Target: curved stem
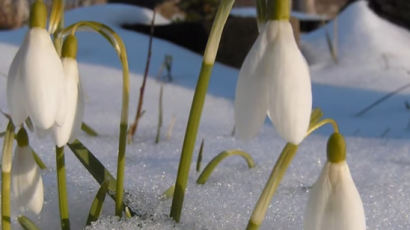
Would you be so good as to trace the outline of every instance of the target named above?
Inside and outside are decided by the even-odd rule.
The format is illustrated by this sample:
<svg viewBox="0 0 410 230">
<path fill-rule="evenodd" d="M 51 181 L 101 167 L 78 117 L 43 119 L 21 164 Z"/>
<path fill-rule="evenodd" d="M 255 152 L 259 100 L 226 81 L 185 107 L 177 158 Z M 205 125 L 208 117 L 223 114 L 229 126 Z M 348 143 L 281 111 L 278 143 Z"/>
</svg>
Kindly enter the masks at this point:
<svg viewBox="0 0 410 230">
<path fill-rule="evenodd" d="M 175 186 L 175 192 L 173 197 L 170 215 L 176 222 L 179 222 L 182 210 L 185 191 L 188 181 L 189 171 L 192 159 L 192 154 L 194 149 L 202 111 L 213 66 L 224 26 L 234 2 L 234 0 L 221 0 L 220 4 L 213 24 L 211 30 L 204 54 L 203 60 L 200 73 L 194 95 L 184 139 Z"/>
<path fill-rule="evenodd" d="M 2 164 L 1 169 L 2 167 L 1 180 L 1 212 L 2 218 L 1 222 L 2 230 L 11 230 L 10 202 L 10 189 L 11 179 L 12 157 L 12 152 L 14 137 L 14 127 L 11 121 L 10 121 L 7 127 L 5 137 L 3 143 Z"/>
<path fill-rule="evenodd" d="M 248 230 L 258 229 L 260 225 L 263 221 L 268 207 L 276 190 L 282 179 L 289 165 L 297 151 L 298 147 L 299 146 L 288 143 L 284 148 L 275 165 L 267 182 L 263 191 L 258 200 L 248 224 L 247 229 Z"/>
<path fill-rule="evenodd" d="M 308 136 L 318 129 L 327 124 L 331 124 L 334 130 L 334 132 L 339 133 L 339 129 L 337 124 L 336 121 L 330 118 L 328 118 L 320 121 L 310 127 L 306 135 L 306 137 Z"/>
<path fill-rule="evenodd" d="M 129 85 L 129 72 L 127 54 L 125 46 L 121 38 L 112 29 L 105 25 L 97 22 L 87 21 L 82 21 L 69 26 L 60 32 L 58 36 L 62 36 L 66 35 L 70 33 L 75 33 L 78 29 L 83 28 L 88 28 L 93 30 L 97 32 L 107 39 L 116 51 L 120 59 L 122 66 L 123 71 L 122 100 L 122 105 L 120 126 L 118 154 L 117 167 L 116 204 L 115 211 L 115 215 L 121 217 L 123 208 L 123 194 L 124 176 L 125 164 L 126 146 L 126 142 L 128 123 L 129 95 L 130 86 Z"/>
<path fill-rule="evenodd" d="M 205 168 L 197 180 L 198 185 L 199 184 L 205 184 L 207 180 L 212 173 L 214 169 L 218 166 L 221 161 L 228 157 L 238 155 L 238 156 L 242 156 L 243 158 L 247 163 L 249 168 L 253 168 L 255 165 L 254 161 L 251 156 L 247 153 L 243 151 L 239 150 L 227 150 L 222 152 L 215 157 L 211 161 Z"/>
<path fill-rule="evenodd" d="M 60 24 L 63 20 L 64 8 L 64 0 L 53 0 L 52 5 L 52 7 L 49 19 L 49 24 L 48 31 L 50 34 L 54 34 L 57 31 Z"/>
<path fill-rule="evenodd" d="M 66 185 L 65 159 L 64 156 L 64 147 L 56 147 L 56 155 L 57 177 L 58 189 L 59 201 L 60 219 L 61 225 L 61 229 L 64 230 L 70 230 L 69 214 L 68 201 Z"/>
</svg>

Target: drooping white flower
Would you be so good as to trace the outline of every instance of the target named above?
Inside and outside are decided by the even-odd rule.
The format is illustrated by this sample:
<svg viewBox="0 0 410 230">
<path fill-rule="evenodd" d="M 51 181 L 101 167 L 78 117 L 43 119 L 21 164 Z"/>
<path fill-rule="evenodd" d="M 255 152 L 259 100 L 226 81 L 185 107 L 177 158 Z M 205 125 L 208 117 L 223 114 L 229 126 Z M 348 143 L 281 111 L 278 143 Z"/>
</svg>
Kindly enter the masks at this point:
<svg viewBox="0 0 410 230">
<path fill-rule="evenodd" d="M 29 210 L 37 214 L 40 214 L 43 204 L 44 195 L 43 188 L 43 184 L 39 168 L 33 157 L 32 151 L 28 144 L 28 138 L 26 132 L 22 129 L 17 136 L 18 140 L 18 144 L 16 148 L 12 166 L 11 179 L 11 185 L 12 201 L 15 206 L 18 209 L 22 211 Z M 24 132 L 23 134 L 20 132 Z"/>
<path fill-rule="evenodd" d="M 328 143 L 328 162 L 324 166 L 319 178 L 310 191 L 310 196 L 305 210 L 304 223 L 304 230 L 365 230 L 366 226 L 364 208 L 360 196 L 350 173 L 350 171 L 345 159 L 345 151 L 344 142 L 340 134 L 333 134 Z M 332 142 L 338 146 L 332 150 L 329 145 Z M 339 143 L 336 143 L 336 139 Z"/>
<path fill-rule="evenodd" d="M 310 197 L 305 211 L 304 224 L 304 230 L 365 230 L 366 226 L 363 205 L 360 197 L 352 178 L 346 161 L 338 163 L 334 163 L 328 162 L 326 163 L 318 180 L 310 191 Z"/>
<path fill-rule="evenodd" d="M 85 106 L 84 101 L 84 92 L 82 87 L 81 80 L 79 80 L 78 89 L 78 98 L 76 112 L 73 127 L 72 132 L 70 138 L 68 142 L 70 143 L 74 142 L 79 135 L 80 135 L 83 119 Z"/>
<path fill-rule="evenodd" d="M 62 60 L 64 71 L 64 77 L 62 99 L 63 106 L 60 106 L 59 113 L 65 113 L 65 119 L 62 125 L 57 124 L 53 127 L 55 142 L 58 147 L 62 147 L 69 141 L 75 140 L 75 137 L 81 127 L 81 125 L 84 107 L 79 77 L 78 64 L 76 60 L 77 46 L 77 42 L 74 35 L 69 35 L 66 39 L 63 45 Z"/>
<path fill-rule="evenodd" d="M 63 112 L 66 114 L 65 119 L 62 125 L 55 124 L 54 129 L 54 135 L 57 147 L 63 147 L 68 141 L 72 133 L 77 108 L 78 96 L 79 74 L 76 60 L 71 58 L 63 58 L 62 60 L 65 74 L 64 79 L 64 83 L 62 96 L 63 98 L 62 102 L 65 108 L 60 110 L 59 112 Z"/>
<path fill-rule="evenodd" d="M 295 144 L 299 144 L 305 136 L 308 128 L 312 104 L 312 98 L 310 76 L 308 66 L 303 56 L 297 46 L 290 23 L 286 20 L 269 20 L 263 27 L 261 32 L 245 59 L 240 71 L 236 90 L 235 109 L 235 114 L 236 132 L 237 136 L 243 139 L 248 139 L 256 135 L 261 126 L 262 126 L 267 115 L 269 116 L 280 136 L 288 142 Z"/>
<path fill-rule="evenodd" d="M 7 89 L 8 105 L 12 119 L 15 125 L 20 125 L 29 115 L 35 126 L 41 129 L 49 129 L 55 122 L 62 123 L 62 118 L 57 117 L 57 111 L 60 104 L 60 95 L 62 84 L 64 74 L 62 64 L 51 40 L 50 36 L 43 26 L 45 25 L 38 16 L 34 21 L 35 16 L 32 17 L 29 30 L 11 65 L 8 76 Z M 40 15 L 46 16 L 44 3 L 36 2 L 33 8 Z"/>
</svg>

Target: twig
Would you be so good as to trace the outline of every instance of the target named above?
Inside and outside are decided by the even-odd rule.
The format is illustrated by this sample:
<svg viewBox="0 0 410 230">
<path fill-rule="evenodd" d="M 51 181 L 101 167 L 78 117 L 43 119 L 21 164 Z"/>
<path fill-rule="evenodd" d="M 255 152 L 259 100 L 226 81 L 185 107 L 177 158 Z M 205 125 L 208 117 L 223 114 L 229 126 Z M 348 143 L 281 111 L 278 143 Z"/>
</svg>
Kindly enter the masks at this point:
<svg viewBox="0 0 410 230">
<path fill-rule="evenodd" d="M 363 115 L 382 102 L 393 96 L 401 91 L 402 91 L 407 88 L 410 87 L 410 83 L 409 83 L 405 85 L 404 85 L 380 98 L 374 102 L 357 113 L 354 116 L 358 117 Z"/>
<path fill-rule="evenodd" d="M 147 60 L 142 85 L 141 85 L 139 98 L 137 110 L 134 123 L 131 126 L 128 132 L 128 140 L 130 143 L 138 127 L 139 120 L 140 120 L 143 102 L 144 92 L 150 64 L 152 51 L 152 44 L 154 29 L 154 25 L 156 13 L 155 9 L 153 13 L 153 18 L 152 18 L 150 31 L 149 44 L 147 56 Z"/>
<path fill-rule="evenodd" d="M 161 82 L 159 95 L 158 110 L 159 108 L 158 115 L 157 133 L 155 141 L 155 144 L 158 144 L 160 140 L 161 133 L 161 129 L 163 121 L 163 87 L 165 86 Z"/>
<path fill-rule="evenodd" d="M 174 114 L 171 119 L 171 121 L 168 128 L 166 138 L 168 141 L 171 138 L 173 131 L 174 126 L 176 122 L 176 117 Z"/>
</svg>

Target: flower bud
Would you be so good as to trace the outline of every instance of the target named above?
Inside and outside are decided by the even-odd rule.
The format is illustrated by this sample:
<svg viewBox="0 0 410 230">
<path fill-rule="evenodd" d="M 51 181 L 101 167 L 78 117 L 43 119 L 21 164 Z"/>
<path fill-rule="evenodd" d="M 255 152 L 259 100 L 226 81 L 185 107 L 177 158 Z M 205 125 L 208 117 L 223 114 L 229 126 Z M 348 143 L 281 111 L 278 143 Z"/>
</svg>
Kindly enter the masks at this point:
<svg viewBox="0 0 410 230">
<path fill-rule="evenodd" d="M 29 25 L 30 28 L 36 28 L 34 27 L 44 28 L 46 27 L 47 19 L 47 10 L 45 4 L 41 1 L 37 1 L 32 4 L 30 12 Z"/>
</svg>

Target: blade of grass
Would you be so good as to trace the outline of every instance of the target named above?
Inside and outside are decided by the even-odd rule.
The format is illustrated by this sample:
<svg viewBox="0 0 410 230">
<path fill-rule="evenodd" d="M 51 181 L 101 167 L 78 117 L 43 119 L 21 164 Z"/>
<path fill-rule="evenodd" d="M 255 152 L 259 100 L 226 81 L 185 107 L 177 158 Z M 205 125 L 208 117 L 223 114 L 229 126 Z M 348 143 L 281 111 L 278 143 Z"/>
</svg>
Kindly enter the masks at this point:
<svg viewBox="0 0 410 230">
<path fill-rule="evenodd" d="M 98 133 L 91 127 L 84 122 L 82 122 L 81 126 L 81 130 L 88 134 L 90 136 L 94 136 L 92 137 L 98 136 Z"/>
<path fill-rule="evenodd" d="M 37 153 L 33 150 L 34 149 L 30 147 L 31 151 L 32 151 L 33 157 L 35 161 L 39 167 L 39 168 L 43 170 L 47 169 L 47 168 L 45 164 L 41 159 Z"/>
<path fill-rule="evenodd" d="M 201 169 L 201 164 L 203 156 L 203 151 L 205 139 L 203 138 L 201 142 L 201 143 L 198 155 L 196 167 L 196 171 L 199 172 Z"/>
<path fill-rule="evenodd" d="M 255 165 L 254 161 L 251 156 L 247 153 L 243 151 L 239 150 L 225 150 L 217 155 L 216 157 L 212 159 L 210 163 L 206 166 L 197 180 L 197 184 L 205 184 L 207 180 L 212 173 L 215 168 L 225 159 L 228 157 L 233 156 L 241 156 L 247 163 L 249 168 L 253 168 Z"/>
<path fill-rule="evenodd" d="M 78 140 L 77 140 L 72 143 L 67 145 L 77 158 L 100 185 L 106 181 L 108 181 L 108 193 L 113 200 L 117 199 L 116 198 L 116 182 L 115 178 L 111 174 L 97 158 Z M 130 209 L 132 214 L 136 214 L 134 213 L 130 207 Z M 127 205 L 123 204 L 124 208 Z"/>
<path fill-rule="evenodd" d="M 90 223 L 96 221 L 99 217 L 102 211 L 103 204 L 105 200 L 106 195 L 108 191 L 109 181 L 104 181 L 102 184 L 95 197 L 90 208 L 89 214 L 88 217 L 86 224 L 86 226 L 92 224 Z"/>
<path fill-rule="evenodd" d="M 24 230 L 40 230 L 34 223 L 34 222 L 27 217 L 25 216 L 19 216 L 17 220 L 18 220 L 19 223 Z"/>
</svg>

